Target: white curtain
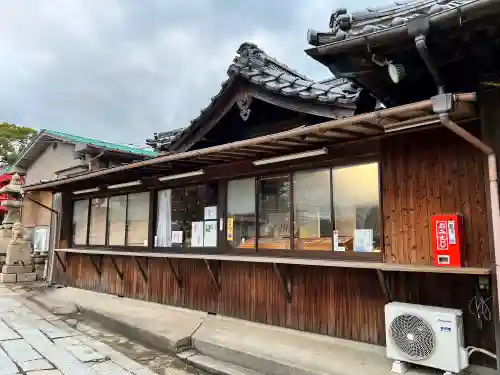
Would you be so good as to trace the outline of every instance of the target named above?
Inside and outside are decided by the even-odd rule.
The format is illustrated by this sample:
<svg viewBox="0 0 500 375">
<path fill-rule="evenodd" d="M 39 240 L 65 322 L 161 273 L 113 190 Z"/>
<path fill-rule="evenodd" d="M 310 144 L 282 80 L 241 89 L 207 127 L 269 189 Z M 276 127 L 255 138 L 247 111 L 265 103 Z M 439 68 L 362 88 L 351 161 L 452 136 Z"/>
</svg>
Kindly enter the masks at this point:
<svg viewBox="0 0 500 375">
<path fill-rule="evenodd" d="M 171 233 L 172 233 L 171 206 L 171 189 L 167 190 L 163 190 L 158 192 L 158 202 L 157 223 L 155 243 L 155 247 L 171 247 L 172 243 Z"/>
</svg>

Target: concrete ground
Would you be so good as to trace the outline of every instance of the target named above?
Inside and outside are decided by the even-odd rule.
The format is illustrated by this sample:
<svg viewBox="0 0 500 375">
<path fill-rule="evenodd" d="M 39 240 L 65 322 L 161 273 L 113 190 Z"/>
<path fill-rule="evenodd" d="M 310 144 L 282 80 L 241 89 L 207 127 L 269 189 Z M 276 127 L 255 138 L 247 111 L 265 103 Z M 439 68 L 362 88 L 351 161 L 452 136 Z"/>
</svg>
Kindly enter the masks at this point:
<svg viewBox="0 0 500 375">
<path fill-rule="evenodd" d="M 385 357 L 385 348 L 344 340 L 219 316 L 213 316 L 206 313 L 72 288 L 48 288 L 42 285 L 18 286 L 12 288 L 13 292 L 41 305 L 55 314 L 59 314 L 65 319 L 73 319 L 76 311 L 78 316 L 100 323 L 108 329 L 131 339 L 155 348 L 161 353 L 167 353 L 195 367 L 212 374 L 243 375 L 271 374 L 282 375 L 390 375 L 391 362 Z M 440 374 L 439 371 L 411 368 L 407 375 L 424 374 Z M 473 369 L 473 374 L 490 374 L 494 372 L 487 369 Z"/>
<path fill-rule="evenodd" d="M 94 328 L 66 315 L 67 322 L 26 300 L 8 288 L 0 286 L 0 375 L 145 375 L 163 374 L 168 375 L 183 375 L 200 373 L 178 359 L 150 349 L 98 327 Z"/>
</svg>

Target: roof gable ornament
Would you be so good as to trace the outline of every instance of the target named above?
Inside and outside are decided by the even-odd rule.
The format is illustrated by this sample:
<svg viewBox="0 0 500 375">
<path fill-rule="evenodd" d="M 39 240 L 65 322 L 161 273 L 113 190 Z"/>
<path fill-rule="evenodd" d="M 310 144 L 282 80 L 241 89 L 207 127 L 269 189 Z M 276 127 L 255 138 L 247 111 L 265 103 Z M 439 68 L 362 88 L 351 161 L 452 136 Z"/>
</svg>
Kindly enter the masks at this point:
<svg viewBox="0 0 500 375">
<path fill-rule="evenodd" d="M 252 96 L 248 93 L 242 93 L 240 94 L 239 94 L 236 100 L 237 105 L 240 110 L 240 117 L 244 120 L 242 121 L 247 121 L 250 115 L 251 111 L 250 106 L 252 102 Z"/>
</svg>

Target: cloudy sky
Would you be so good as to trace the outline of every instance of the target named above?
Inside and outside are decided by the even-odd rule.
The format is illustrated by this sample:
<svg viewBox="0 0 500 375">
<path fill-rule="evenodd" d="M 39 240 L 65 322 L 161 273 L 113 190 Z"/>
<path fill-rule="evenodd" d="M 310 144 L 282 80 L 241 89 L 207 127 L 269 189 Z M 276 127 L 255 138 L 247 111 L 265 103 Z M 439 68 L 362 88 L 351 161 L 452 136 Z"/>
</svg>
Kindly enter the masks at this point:
<svg viewBox="0 0 500 375">
<path fill-rule="evenodd" d="M 144 145 L 144 139 L 154 132 L 186 126 L 218 91 L 237 48 L 244 41 L 254 41 L 269 54 L 302 72 L 318 79 L 330 77 L 328 71 L 305 55 L 307 28 L 326 30 L 331 10 L 349 3 L 350 10 L 372 4 L 367 0 L 258 0 L 250 1 L 202 0 L 0 0 L 1 19 L 0 28 L 0 120 L 38 128 L 47 128 L 112 141 Z"/>
</svg>

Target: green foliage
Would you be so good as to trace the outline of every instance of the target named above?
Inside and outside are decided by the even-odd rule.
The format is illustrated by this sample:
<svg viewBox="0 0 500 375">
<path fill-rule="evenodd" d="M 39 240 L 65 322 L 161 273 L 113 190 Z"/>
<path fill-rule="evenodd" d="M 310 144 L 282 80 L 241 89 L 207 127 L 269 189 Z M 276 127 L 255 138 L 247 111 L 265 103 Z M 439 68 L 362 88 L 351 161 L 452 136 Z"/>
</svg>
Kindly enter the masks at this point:
<svg viewBox="0 0 500 375">
<path fill-rule="evenodd" d="M 28 145 L 29 145 L 36 135 L 37 131 L 31 128 L 19 126 L 5 122 L 1 122 L 0 125 L 0 164 L 7 164 L 9 165 L 16 161 L 18 157 L 26 147 Z"/>
</svg>

